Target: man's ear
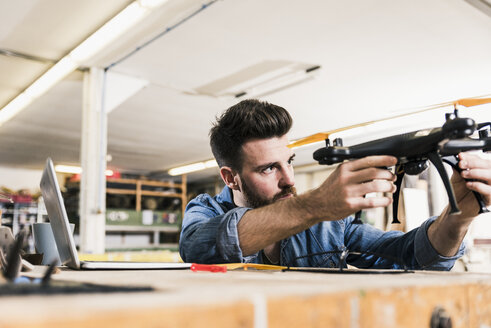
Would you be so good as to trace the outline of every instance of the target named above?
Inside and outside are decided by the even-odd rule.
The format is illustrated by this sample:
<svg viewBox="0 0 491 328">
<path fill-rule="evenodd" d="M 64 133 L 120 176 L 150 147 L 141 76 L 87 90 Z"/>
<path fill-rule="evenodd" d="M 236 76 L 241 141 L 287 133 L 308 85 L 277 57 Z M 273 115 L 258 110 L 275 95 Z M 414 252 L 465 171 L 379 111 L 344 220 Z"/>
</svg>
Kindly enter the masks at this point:
<svg viewBox="0 0 491 328">
<path fill-rule="evenodd" d="M 224 166 L 220 168 L 220 173 L 221 177 L 224 182 L 230 189 L 235 190 L 240 190 L 239 186 L 236 179 L 236 175 L 237 175 L 230 167 Z"/>
</svg>

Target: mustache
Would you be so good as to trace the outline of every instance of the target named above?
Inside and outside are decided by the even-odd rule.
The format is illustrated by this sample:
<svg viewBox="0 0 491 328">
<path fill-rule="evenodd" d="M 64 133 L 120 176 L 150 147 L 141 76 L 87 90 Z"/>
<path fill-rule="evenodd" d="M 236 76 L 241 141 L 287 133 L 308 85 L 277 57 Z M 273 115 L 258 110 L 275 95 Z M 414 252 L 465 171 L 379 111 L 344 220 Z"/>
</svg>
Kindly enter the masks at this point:
<svg viewBox="0 0 491 328">
<path fill-rule="evenodd" d="M 297 196 L 297 192 L 295 187 L 294 186 L 290 186 L 282 189 L 279 193 L 274 196 L 273 201 L 275 201 L 285 196 L 290 195 Z"/>
</svg>

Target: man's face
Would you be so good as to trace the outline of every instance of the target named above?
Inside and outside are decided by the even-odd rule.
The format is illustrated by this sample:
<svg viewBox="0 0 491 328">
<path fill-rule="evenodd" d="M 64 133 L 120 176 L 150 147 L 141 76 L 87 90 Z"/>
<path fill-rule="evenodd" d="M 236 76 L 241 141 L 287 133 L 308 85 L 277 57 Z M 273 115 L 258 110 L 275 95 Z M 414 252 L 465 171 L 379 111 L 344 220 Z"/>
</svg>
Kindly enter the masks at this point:
<svg viewBox="0 0 491 328">
<path fill-rule="evenodd" d="M 242 172 L 239 175 L 239 192 L 235 200 L 237 205 L 255 208 L 267 205 L 281 199 L 285 199 L 296 195 L 296 191 L 294 185 L 293 160 L 295 155 L 291 149 L 287 147 L 289 139 L 285 136 L 278 138 L 252 140 L 247 142 L 242 146 L 243 162 Z"/>
</svg>

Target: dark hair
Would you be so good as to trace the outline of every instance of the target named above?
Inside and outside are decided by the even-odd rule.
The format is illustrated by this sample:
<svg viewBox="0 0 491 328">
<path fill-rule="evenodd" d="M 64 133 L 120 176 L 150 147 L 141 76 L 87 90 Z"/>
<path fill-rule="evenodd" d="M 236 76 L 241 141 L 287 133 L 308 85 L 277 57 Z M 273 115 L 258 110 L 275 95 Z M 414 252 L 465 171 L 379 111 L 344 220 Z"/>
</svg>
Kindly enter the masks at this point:
<svg viewBox="0 0 491 328">
<path fill-rule="evenodd" d="M 228 166 L 240 172 L 242 168 L 242 145 L 248 141 L 255 139 L 265 139 L 275 137 L 280 137 L 288 133 L 292 125 L 292 119 L 290 115 L 284 108 L 265 102 L 254 99 L 250 99 L 242 101 L 226 110 L 216 121 L 210 131 L 210 143 L 213 154 L 220 167 L 224 166 Z"/>
</svg>

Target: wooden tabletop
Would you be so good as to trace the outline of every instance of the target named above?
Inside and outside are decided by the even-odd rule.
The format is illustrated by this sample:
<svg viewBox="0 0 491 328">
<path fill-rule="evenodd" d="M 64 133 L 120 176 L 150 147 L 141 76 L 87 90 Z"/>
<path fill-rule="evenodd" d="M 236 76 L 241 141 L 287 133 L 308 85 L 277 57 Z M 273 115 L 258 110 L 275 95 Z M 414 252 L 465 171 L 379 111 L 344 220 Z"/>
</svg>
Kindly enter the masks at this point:
<svg viewBox="0 0 491 328">
<path fill-rule="evenodd" d="M 193 272 L 189 270 L 121 271 L 76 271 L 64 269 L 52 277 L 56 280 L 86 282 L 108 285 L 135 286 L 151 286 L 155 291 L 124 293 L 63 295 L 51 296 L 0 296 L 0 327 L 227 327 L 428 327 L 432 313 L 438 307 L 442 307 L 451 318 L 454 327 L 491 327 L 491 274 L 440 272 L 421 272 L 397 274 L 347 274 L 242 270 L 223 273 Z M 46 267 L 36 267 L 31 276 L 41 275 Z"/>
</svg>

